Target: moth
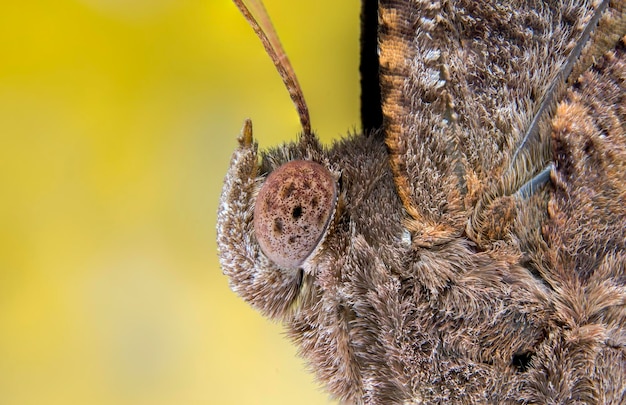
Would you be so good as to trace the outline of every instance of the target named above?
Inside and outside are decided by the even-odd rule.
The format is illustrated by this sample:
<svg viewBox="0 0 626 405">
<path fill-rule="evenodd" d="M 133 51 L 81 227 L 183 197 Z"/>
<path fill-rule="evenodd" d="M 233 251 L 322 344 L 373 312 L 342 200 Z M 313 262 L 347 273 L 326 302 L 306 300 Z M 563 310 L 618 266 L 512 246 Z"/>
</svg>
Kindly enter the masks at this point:
<svg viewBox="0 0 626 405">
<path fill-rule="evenodd" d="M 220 262 L 233 290 L 264 315 L 279 320 L 330 394 L 346 404 L 499 403 L 525 404 L 626 403 L 626 1 L 408 0 L 362 1 L 362 133 L 345 137 L 329 146 L 321 145 L 312 131 L 304 99 L 291 68 L 261 6 L 255 1 L 250 8 L 236 0 L 277 66 L 300 113 L 303 131 L 294 141 L 259 153 L 247 120 L 225 178 L 219 209 L 217 230 Z"/>
</svg>

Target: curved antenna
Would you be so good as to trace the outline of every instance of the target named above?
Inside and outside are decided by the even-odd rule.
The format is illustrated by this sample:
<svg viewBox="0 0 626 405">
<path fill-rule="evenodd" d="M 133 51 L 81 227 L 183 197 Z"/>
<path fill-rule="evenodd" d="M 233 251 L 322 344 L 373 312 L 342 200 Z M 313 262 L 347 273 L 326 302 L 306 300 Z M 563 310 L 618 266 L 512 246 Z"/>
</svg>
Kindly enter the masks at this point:
<svg viewBox="0 0 626 405">
<path fill-rule="evenodd" d="M 283 81 L 298 112 L 305 137 L 311 135 L 311 128 L 309 112 L 303 94 L 302 90 L 298 82 L 294 71 L 281 44 L 277 34 L 272 24 L 268 14 L 261 0 L 233 0 L 252 28 L 261 41 L 266 51 L 271 58 Z"/>
</svg>

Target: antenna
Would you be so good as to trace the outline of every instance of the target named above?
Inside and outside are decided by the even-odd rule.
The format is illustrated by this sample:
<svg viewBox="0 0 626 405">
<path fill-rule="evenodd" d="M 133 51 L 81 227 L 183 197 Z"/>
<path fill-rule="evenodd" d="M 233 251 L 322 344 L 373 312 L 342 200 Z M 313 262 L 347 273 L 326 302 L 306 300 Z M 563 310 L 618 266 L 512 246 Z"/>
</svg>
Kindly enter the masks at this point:
<svg viewBox="0 0 626 405">
<path fill-rule="evenodd" d="M 285 85 L 296 108 L 299 115 L 301 124 L 305 137 L 311 137 L 311 128 L 309 112 L 303 94 L 302 90 L 297 80 L 295 73 L 283 48 L 266 10 L 261 0 L 233 0 L 258 37 L 261 41 L 266 51 L 272 60 Z"/>
</svg>

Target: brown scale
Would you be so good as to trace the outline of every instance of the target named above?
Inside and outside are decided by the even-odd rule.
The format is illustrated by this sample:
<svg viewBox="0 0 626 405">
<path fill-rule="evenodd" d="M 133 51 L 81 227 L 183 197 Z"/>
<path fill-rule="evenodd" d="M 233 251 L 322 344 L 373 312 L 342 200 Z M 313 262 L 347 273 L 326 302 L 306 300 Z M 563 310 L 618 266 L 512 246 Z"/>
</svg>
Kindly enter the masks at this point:
<svg viewBox="0 0 626 405">
<path fill-rule="evenodd" d="M 259 155 L 247 120 L 226 176 L 218 214 L 218 242 L 221 265 L 234 291 L 266 316 L 283 321 L 287 333 L 330 394 L 345 404 L 500 403 L 523 404 L 624 404 L 626 386 L 626 198 L 626 0 L 537 1 L 456 0 L 450 1 L 363 1 L 363 111 L 380 112 L 382 119 L 363 117 L 364 133 L 344 138 L 325 149 L 313 134 L 301 89 L 260 1 L 236 2 L 272 57 L 300 115 L 304 134 L 297 140 Z"/>
</svg>

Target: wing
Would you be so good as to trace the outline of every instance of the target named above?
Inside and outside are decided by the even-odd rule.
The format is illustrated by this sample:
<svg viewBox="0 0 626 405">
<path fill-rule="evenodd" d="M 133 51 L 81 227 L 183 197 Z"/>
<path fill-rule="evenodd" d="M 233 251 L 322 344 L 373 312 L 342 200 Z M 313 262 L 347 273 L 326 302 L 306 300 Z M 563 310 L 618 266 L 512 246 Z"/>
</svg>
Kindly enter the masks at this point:
<svg viewBox="0 0 626 405">
<path fill-rule="evenodd" d="M 385 134 L 397 187 L 411 220 L 409 226 L 417 243 L 432 244 L 460 235 L 473 214 L 479 223 L 483 218 L 473 212 L 477 205 L 485 206 L 496 197 L 513 194 L 546 167 L 551 159 L 549 123 L 554 116 L 557 102 L 562 98 L 569 73 L 608 2 L 516 1 L 461 1 L 452 2 L 426 1 L 380 1 L 380 64 Z"/>
</svg>

